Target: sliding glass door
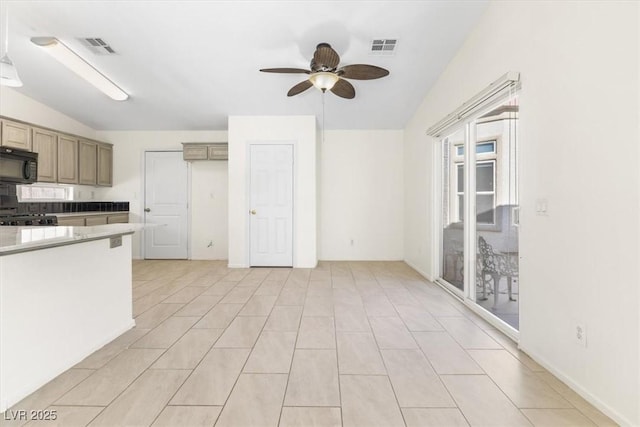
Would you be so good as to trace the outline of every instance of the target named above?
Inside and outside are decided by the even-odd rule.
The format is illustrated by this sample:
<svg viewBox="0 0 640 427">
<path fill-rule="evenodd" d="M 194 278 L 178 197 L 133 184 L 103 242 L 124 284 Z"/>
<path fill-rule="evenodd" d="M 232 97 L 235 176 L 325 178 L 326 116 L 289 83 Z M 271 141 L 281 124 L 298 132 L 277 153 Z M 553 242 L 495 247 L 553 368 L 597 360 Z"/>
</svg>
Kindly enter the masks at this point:
<svg viewBox="0 0 640 427">
<path fill-rule="evenodd" d="M 519 295 L 518 268 L 518 141 L 517 137 L 518 105 L 517 98 L 512 96 L 508 100 L 493 106 L 459 124 L 458 129 L 441 139 L 442 167 L 440 259 L 441 263 L 441 282 L 451 290 L 514 328 L 518 330 L 518 299 Z"/>
<path fill-rule="evenodd" d="M 461 165 L 464 160 L 465 143 L 466 137 L 464 128 L 443 139 L 442 144 L 442 198 L 441 265 L 442 277 L 447 285 L 456 293 L 463 296 L 464 288 L 464 202 L 465 198 L 464 169 Z"/>
</svg>

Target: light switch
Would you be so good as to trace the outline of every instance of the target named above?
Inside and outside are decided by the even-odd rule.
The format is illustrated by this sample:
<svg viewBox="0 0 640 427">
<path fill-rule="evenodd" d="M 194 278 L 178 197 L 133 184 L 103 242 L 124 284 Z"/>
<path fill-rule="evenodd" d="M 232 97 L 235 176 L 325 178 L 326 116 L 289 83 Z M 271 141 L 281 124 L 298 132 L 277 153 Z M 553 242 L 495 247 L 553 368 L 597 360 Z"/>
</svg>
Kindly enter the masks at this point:
<svg viewBox="0 0 640 427">
<path fill-rule="evenodd" d="M 537 199 L 535 204 L 536 208 L 536 215 L 539 215 L 544 216 L 548 215 L 548 203 L 547 199 Z"/>
</svg>

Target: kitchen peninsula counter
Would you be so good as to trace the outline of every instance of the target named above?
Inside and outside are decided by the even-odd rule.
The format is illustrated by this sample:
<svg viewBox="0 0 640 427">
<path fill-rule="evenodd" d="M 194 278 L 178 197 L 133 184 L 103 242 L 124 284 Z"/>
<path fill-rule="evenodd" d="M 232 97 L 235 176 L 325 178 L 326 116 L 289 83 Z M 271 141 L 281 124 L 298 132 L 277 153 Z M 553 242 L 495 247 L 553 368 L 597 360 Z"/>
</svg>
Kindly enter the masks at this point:
<svg viewBox="0 0 640 427">
<path fill-rule="evenodd" d="M 13 227 L 0 227 L 0 256 L 60 246 L 80 243 L 88 241 L 108 238 L 121 235 L 129 235 L 142 228 L 142 224 L 123 223 L 92 226 L 35 226 Z"/>
<path fill-rule="evenodd" d="M 142 226 L 122 223 L 85 227 L 44 226 L 32 227 L 0 227 L 0 373 L 0 412 L 5 410 L 135 325 L 132 315 L 132 266 L 131 235 Z"/>
</svg>

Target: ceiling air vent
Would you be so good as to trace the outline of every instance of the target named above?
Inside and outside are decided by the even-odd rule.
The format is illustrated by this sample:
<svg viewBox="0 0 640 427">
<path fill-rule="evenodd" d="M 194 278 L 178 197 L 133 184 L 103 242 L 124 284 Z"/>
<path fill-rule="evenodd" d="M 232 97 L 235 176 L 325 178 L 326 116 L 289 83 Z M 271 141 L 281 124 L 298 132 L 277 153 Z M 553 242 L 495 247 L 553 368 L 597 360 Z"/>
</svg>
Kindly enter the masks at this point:
<svg viewBox="0 0 640 427">
<path fill-rule="evenodd" d="M 87 48 L 95 54 L 100 55 L 109 55 L 116 54 L 115 50 L 106 42 L 102 38 L 96 37 L 94 38 L 82 38 L 80 39 Z"/>
<path fill-rule="evenodd" d="M 397 45 L 398 39 L 373 39 L 371 46 L 371 54 L 376 55 L 393 55 L 395 51 Z"/>
</svg>

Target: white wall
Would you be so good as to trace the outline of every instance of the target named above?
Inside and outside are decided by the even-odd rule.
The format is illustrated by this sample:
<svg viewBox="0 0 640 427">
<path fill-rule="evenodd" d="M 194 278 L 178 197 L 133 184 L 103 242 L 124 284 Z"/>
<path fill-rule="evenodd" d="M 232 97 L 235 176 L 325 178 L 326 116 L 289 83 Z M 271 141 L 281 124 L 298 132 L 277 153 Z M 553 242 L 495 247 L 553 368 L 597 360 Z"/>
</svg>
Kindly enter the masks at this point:
<svg viewBox="0 0 640 427">
<path fill-rule="evenodd" d="M 403 260 L 403 130 L 335 130 L 326 132 L 320 148 L 320 211 L 319 258 L 325 260 Z"/>
<path fill-rule="evenodd" d="M 182 142 L 227 142 L 227 131 L 99 131 L 97 135 L 97 139 L 114 144 L 114 185 L 110 188 L 99 189 L 98 197 L 103 200 L 130 201 L 130 222 L 143 222 L 144 180 L 144 151 L 182 150 Z M 192 190 L 191 195 L 190 218 L 191 231 L 189 238 L 192 259 L 227 259 L 227 161 L 200 161 L 191 163 L 190 169 Z M 141 233 L 135 233 L 133 243 L 133 258 L 141 258 Z M 208 247 L 211 241 L 213 246 Z"/>
<path fill-rule="evenodd" d="M 247 147 L 249 143 L 294 143 L 294 267 L 313 268 L 317 263 L 317 228 L 316 219 L 317 215 L 316 186 L 316 125 L 314 116 L 229 116 L 229 180 L 228 184 L 229 204 L 229 266 L 234 267 L 245 267 L 249 265 L 247 214 L 249 208 L 247 202 Z"/>
<path fill-rule="evenodd" d="M 405 258 L 430 277 L 437 273 L 431 249 L 437 240 L 432 223 L 435 197 L 433 148 L 436 142 L 425 136 L 426 129 L 508 70 L 520 71 L 523 87 L 520 98 L 521 220 L 520 346 L 621 424 L 640 425 L 640 338 L 639 205 L 639 66 L 639 2 L 494 2 L 426 98 L 405 130 Z M 587 326 L 587 349 L 572 342 L 578 321 Z M 549 216 L 535 216 L 535 199 L 548 199 Z"/>
<path fill-rule="evenodd" d="M 96 131 L 74 119 L 35 100 L 20 93 L 16 90 L 5 86 L 0 86 L 0 115 L 35 124 L 44 127 L 92 139 L 96 138 Z"/>
</svg>

